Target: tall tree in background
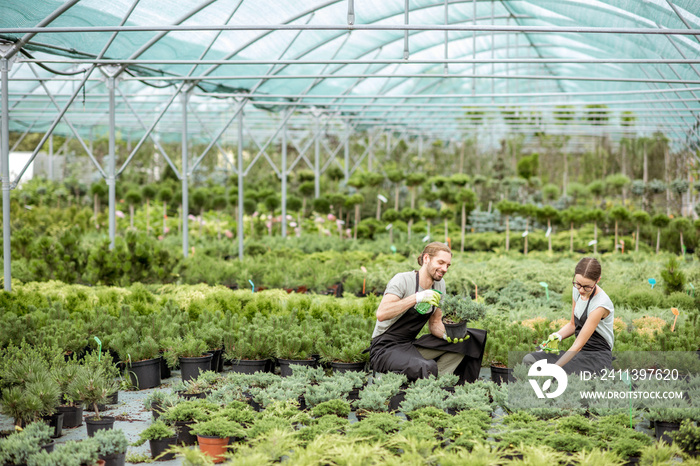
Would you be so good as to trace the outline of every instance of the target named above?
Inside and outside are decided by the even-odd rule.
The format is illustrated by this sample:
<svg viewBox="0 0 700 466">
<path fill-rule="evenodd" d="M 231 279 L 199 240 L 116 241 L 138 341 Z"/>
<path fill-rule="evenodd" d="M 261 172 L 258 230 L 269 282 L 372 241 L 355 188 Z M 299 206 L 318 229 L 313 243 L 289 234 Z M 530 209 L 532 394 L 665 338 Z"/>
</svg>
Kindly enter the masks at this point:
<svg viewBox="0 0 700 466">
<path fill-rule="evenodd" d="M 497 203 L 495 207 L 501 214 L 505 216 L 506 228 L 506 234 L 505 247 L 506 251 L 509 251 L 510 241 L 510 225 L 509 221 L 511 216 L 519 211 L 520 205 L 518 203 L 506 200 L 504 200 Z"/>
<path fill-rule="evenodd" d="M 166 223 L 167 219 L 167 205 L 173 197 L 173 192 L 169 187 L 165 186 L 159 190 L 157 196 L 158 200 L 163 203 L 163 238 L 167 233 L 167 227 Z"/>
<path fill-rule="evenodd" d="M 670 218 L 663 214 L 657 214 L 652 217 L 651 220 L 652 225 L 657 228 L 656 253 L 658 256 L 660 248 L 660 241 L 661 229 L 667 227 L 670 221 Z"/>
<path fill-rule="evenodd" d="M 605 212 L 600 209 L 596 208 L 589 210 L 585 218 L 589 221 L 594 223 L 594 254 L 597 254 L 597 247 L 598 241 L 597 243 L 598 233 L 598 223 L 604 221 L 605 217 Z"/>
<path fill-rule="evenodd" d="M 627 222 L 630 218 L 630 212 L 625 208 L 621 206 L 615 206 L 610 212 L 610 217 L 614 220 L 615 238 L 615 250 L 617 250 L 619 242 L 619 232 L 618 234 L 619 225 L 623 222 Z"/>
<path fill-rule="evenodd" d="M 636 227 L 635 244 L 635 252 L 638 252 L 639 239 L 641 226 L 649 224 L 651 219 L 650 215 L 646 212 L 642 210 L 636 210 L 631 214 L 631 218 Z"/>
<path fill-rule="evenodd" d="M 152 184 L 148 184 L 143 186 L 141 192 L 142 196 L 146 201 L 146 229 L 147 233 L 150 233 L 150 200 L 154 198 L 156 194 L 156 188 Z"/>
<path fill-rule="evenodd" d="M 456 200 L 461 206 L 461 247 L 460 251 L 464 252 L 465 239 L 466 221 L 468 213 L 474 209 L 476 204 L 476 195 L 474 191 L 468 188 L 462 188 L 457 193 Z"/>
<path fill-rule="evenodd" d="M 395 196 L 394 209 L 398 211 L 399 207 L 399 194 L 401 183 L 405 179 L 405 175 L 403 171 L 397 168 L 388 170 L 387 171 L 387 178 L 394 184 L 395 192 Z"/>
</svg>

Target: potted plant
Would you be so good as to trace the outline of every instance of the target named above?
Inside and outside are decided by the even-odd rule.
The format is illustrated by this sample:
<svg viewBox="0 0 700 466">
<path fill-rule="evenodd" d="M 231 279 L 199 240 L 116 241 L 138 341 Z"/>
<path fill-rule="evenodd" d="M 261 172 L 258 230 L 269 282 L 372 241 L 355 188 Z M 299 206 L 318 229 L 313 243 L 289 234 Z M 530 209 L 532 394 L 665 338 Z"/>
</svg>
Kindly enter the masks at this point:
<svg viewBox="0 0 700 466">
<path fill-rule="evenodd" d="M 86 419 L 87 433 L 90 438 L 98 429 L 111 429 L 114 423 L 115 418 L 111 416 L 100 416 L 99 408 L 99 404 L 104 402 L 108 396 L 116 390 L 116 382 L 107 375 L 101 366 L 88 364 L 81 367 L 77 374 L 74 382 L 78 398 L 87 404 L 92 405 L 95 415 Z"/>
<path fill-rule="evenodd" d="M 284 377 L 291 375 L 292 371 L 290 367 L 291 364 L 300 365 L 315 365 L 315 361 L 311 356 L 313 352 L 313 332 L 307 327 L 311 324 L 297 325 L 292 324 L 286 331 L 278 334 L 275 349 L 275 355 L 278 359 L 280 366 L 280 374 Z"/>
<path fill-rule="evenodd" d="M 139 446 L 148 441 L 151 449 L 151 458 L 165 461 L 174 459 L 175 455 L 166 451 L 172 446 L 177 445 L 178 436 L 175 429 L 159 419 L 153 423 L 139 434 L 139 439 L 134 444 L 134 446 Z"/>
<path fill-rule="evenodd" d="M 687 419 L 682 422 L 678 431 L 673 434 L 673 439 L 675 444 L 684 451 L 692 456 L 696 457 L 700 456 L 700 427 L 697 423 Z"/>
<path fill-rule="evenodd" d="M 442 319 L 449 342 L 459 342 L 468 337 L 467 334 L 467 323 L 475 321 L 483 318 L 486 312 L 486 308 L 484 304 L 473 300 L 468 296 L 448 295 L 443 295 L 439 306 L 443 314 Z"/>
<path fill-rule="evenodd" d="M 406 376 L 402 374 L 386 373 L 374 379 L 374 383 L 367 386 L 359 392 L 358 399 L 354 401 L 353 406 L 356 411 L 356 417 L 360 418 L 370 413 L 386 412 L 389 411 L 391 398 L 398 396 L 402 390 L 402 386 L 407 382 Z"/>
<path fill-rule="evenodd" d="M 192 332 L 183 338 L 175 338 L 169 340 L 163 354 L 168 364 L 171 368 L 175 368 L 178 362 L 181 370 L 181 377 L 183 381 L 194 379 L 198 377 L 200 373 L 211 369 L 211 365 L 212 353 L 203 354 L 207 348 L 206 342 L 197 338 Z"/>
<path fill-rule="evenodd" d="M 31 422 L 39 420 L 44 416 L 51 415 L 58 405 L 60 397 L 60 390 L 57 383 L 49 376 L 48 372 L 36 372 L 28 375 L 26 382 L 22 385 L 16 385 L 3 391 L 0 401 L 0 412 L 14 418 L 15 425 L 23 426 Z"/>
<path fill-rule="evenodd" d="M 367 347 L 367 336 L 363 337 L 356 336 L 352 337 L 345 334 L 337 334 L 332 337 L 318 342 L 318 351 L 321 357 L 321 362 L 329 364 L 334 371 L 340 373 L 348 371 L 364 371 L 369 360 L 369 352 L 366 351 Z"/>
<path fill-rule="evenodd" d="M 43 450 L 48 451 L 53 450 L 53 442 L 50 437 L 50 427 L 43 423 L 39 422 L 35 422 L 27 425 L 23 430 L 15 432 L 5 438 L 0 438 L 0 464 L 9 465 L 16 465 L 27 464 L 30 458 Z"/>
<path fill-rule="evenodd" d="M 56 380 L 59 385 L 59 389 L 62 395 L 56 410 L 58 413 L 63 414 L 63 427 L 68 428 L 74 428 L 82 425 L 83 417 L 83 407 L 80 403 L 79 395 L 77 394 L 75 380 L 76 376 L 81 369 L 80 365 L 73 357 L 66 361 L 62 357 L 51 367 L 51 376 Z"/>
<path fill-rule="evenodd" d="M 92 438 L 79 441 L 70 441 L 56 446 L 55 450 L 51 452 L 41 451 L 28 459 L 27 466 L 40 466 L 51 465 L 60 466 L 83 465 L 104 465 L 104 461 L 99 459 L 99 444 Z"/>
<path fill-rule="evenodd" d="M 51 352 L 53 348 L 40 348 L 23 344 L 19 347 L 10 347 L 3 353 L 3 361 L 8 363 L 0 365 L 0 378 L 4 387 L 0 401 L 0 412 L 13 418 L 16 425 L 21 427 L 31 422 L 40 420 L 44 416 L 51 415 L 58 405 L 60 398 L 60 387 L 54 378 L 50 374 L 50 366 L 44 351 Z"/>
<path fill-rule="evenodd" d="M 125 434 L 121 429 L 103 429 L 95 432 L 93 437 L 97 442 L 99 446 L 98 454 L 100 459 L 105 460 L 105 466 L 124 466 L 128 444 Z"/>
<path fill-rule="evenodd" d="M 210 370 L 214 372 L 223 372 L 223 360 L 222 356 L 223 350 L 223 330 L 213 322 L 203 322 L 197 330 L 196 335 L 198 339 L 204 341 L 206 348 L 206 352 L 212 354 L 211 365 Z M 222 316 L 217 316 L 214 317 L 222 320 Z"/>
<path fill-rule="evenodd" d="M 139 335 L 133 328 L 129 328 L 112 337 L 111 345 L 118 353 L 120 358 L 125 364 L 125 370 L 128 374 L 133 386 L 140 390 L 156 387 L 161 384 L 160 371 L 160 347 L 153 337 Z"/>
<path fill-rule="evenodd" d="M 196 441 L 196 436 L 192 435 L 190 430 L 192 425 L 196 422 L 201 422 L 209 419 L 211 413 L 219 409 L 219 406 L 204 400 L 197 399 L 182 402 L 166 410 L 161 416 L 165 421 L 173 423 L 177 430 L 178 434 L 178 443 L 184 443 L 187 445 L 194 445 Z"/>
<path fill-rule="evenodd" d="M 241 439 L 245 437 L 245 431 L 238 423 L 229 420 L 221 416 L 215 416 L 206 421 L 196 423 L 191 430 L 193 434 L 197 435 L 200 450 L 211 457 L 215 463 L 219 463 L 223 462 L 230 438 Z"/>
<path fill-rule="evenodd" d="M 654 406 L 649 407 L 647 417 L 650 421 L 654 421 L 655 435 L 657 439 L 662 439 L 667 443 L 672 443 L 673 439 L 672 435 L 680 429 L 680 424 L 687 416 L 690 408 L 689 404 L 684 400 L 680 401 L 676 400 L 672 402 L 668 400 L 663 400 L 667 403 L 660 403 Z"/>
<path fill-rule="evenodd" d="M 268 363 L 269 358 L 273 355 L 275 344 L 275 334 L 268 320 L 259 317 L 253 319 L 249 322 L 244 322 L 236 332 L 227 332 L 224 336 L 224 344 L 225 350 L 224 357 L 232 362 L 232 370 L 239 373 L 252 374 L 259 371 L 264 372 Z"/>
<path fill-rule="evenodd" d="M 144 399 L 144 407 L 152 412 L 153 420 L 157 420 L 164 411 L 180 402 L 180 398 L 173 393 L 167 392 L 160 390 L 155 390 Z"/>
<path fill-rule="evenodd" d="M 350 402 L 340 399 L 333 399 L 318 404 L 310 411 L 315 418 L 319 418 L 326 415 L 334 415 L 340 417 L 347 417 L 351 410 Z"/>
</svg>

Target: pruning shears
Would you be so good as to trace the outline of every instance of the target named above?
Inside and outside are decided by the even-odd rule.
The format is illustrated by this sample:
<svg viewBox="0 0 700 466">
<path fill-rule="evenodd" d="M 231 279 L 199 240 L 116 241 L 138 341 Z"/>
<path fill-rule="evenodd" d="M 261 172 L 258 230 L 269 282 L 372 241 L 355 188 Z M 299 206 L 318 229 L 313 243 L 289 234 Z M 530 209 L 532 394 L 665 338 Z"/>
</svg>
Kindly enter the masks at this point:
<svg viewBox="0 0 700 466">
<path fill-rule="evenodd" d="M 558 346 L 559 342 L 558 338 L 554 337 L 553 338 L 549 338 L 546 340 L 541 344 L 539 346 L 540 351 L 543 351 L 549 353 L 557 352 L 559 351 Z"/>
</svg>

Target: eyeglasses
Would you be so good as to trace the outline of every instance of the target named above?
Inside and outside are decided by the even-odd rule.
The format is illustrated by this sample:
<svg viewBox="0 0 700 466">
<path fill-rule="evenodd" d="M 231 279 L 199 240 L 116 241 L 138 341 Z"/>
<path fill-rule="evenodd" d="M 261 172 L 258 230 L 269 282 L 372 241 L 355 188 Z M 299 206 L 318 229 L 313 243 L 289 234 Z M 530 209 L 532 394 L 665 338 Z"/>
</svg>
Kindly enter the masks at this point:
<svg viewBox="0 0 700 466">
<path fill-rule="evenodd" d="M 577 288 L 577 289 L 582 290 L 585 292 L 588 292 L 594 289 L 595 288 L 595 284 L 593 285 L 585 285 L 587 286 L 582 285 L 576 281 L 572 281 L 572 285 Z"/>
</svg>

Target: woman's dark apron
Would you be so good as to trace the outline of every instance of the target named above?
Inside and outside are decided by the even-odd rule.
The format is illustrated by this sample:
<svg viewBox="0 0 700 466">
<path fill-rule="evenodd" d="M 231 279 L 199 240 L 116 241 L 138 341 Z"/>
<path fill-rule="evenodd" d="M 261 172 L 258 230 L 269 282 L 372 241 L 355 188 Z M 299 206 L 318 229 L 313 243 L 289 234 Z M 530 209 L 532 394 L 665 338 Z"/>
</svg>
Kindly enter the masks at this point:
<svg viewBox="0 0 700 466">
<path fill-rule="evenodd" d="M 478 377 L 486 341 L 486 331 L 478 329 L 466 329 L 469 336 L 464 342 L 453 344 L 429 334 L 415 340 L 418 334 L 428 321 L 435 309 L 431 307 L 430 312 L 423 314 L 419 313 L 414 307 L 410 308 L 382 334 L 373 339 L 370 348 L 370 357 L 371 367 L 377 372 L 395 372 L 405 374 L 409 380 L 413 380 L 439 374 L 436 360 L 427 360 L 417 351 L 416 346 L 431 349 L 459 353 L 465 356 L 455 371 L 460 378 L 460 383 L 475 381 Z M 419 276 L 416 271 L 416 282 L 415 293 L 419 291 Z"/>
<path fill-rule="evenodd" d="M 585 372 L 598 373 L 603 369 L 608 369 L 612 368 L 612 351 L 608 343 L 603 336 L 594 330 L 592 334 L 579 352 L 567 363 L 562 367 L 568 374 Z M 588 312 L 591 300 L 595 294 L 595 290 L 589 298 L 581 318 L 576 317 L 574 312 L 575 336 L 578 337 L 588 318 Z M 555 362 L 565 353 L 546 353 L 542 351 L 531 353 L 537 360 L 546 359 L 551 363 Z"/>
</svg>

